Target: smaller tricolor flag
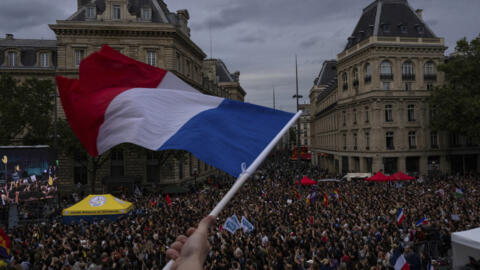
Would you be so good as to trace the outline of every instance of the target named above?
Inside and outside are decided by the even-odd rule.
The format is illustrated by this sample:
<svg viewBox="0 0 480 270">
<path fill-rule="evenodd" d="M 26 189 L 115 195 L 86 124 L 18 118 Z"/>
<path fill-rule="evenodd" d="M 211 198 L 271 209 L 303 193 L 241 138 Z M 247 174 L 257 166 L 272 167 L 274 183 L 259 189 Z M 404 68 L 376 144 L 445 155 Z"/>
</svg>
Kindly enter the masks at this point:
<svg viewBox="0 0 480 270">
<path fill-rule="evenodd" d="M 339 195 L 339 191 L 336 189 L 334 190 L 335 198 L 339 201 L 341 201 L 341 199 Z"/>
<path fill-rule="evenodd" d="M 324 192 L 323 197 L 323 199 L 325 207 L 328 207 L 328 198 Z"/>
<path fill-rule="evenodd" d="M 399 225 L 404 221 L 405 217 L 404 213 L 402 208 L 399 208 L 397 215 L 397 225 Z"/>
<path fill-rule="evenodd" d="M 428 220 L 425 216 L 424 218 L 422 218 L 415 223 L 415 227 L 416 225 L 417 227 L 423 224 L 428 224 Z"/>
<path fill-rule="evenodd" d="M 462 189 L 458 188 L 457 189 L 456 187 L 455 192 L 456 197 L 460 199 L 463 198 L 464 194 Z"/>
<path fill-rule="evenodd" d="M 395 270 L 410 270 L 409 264 L 408 263 L 405 258 L 403 254 L 399 256 L 396 261 L 394 267 Z"/>
</svg>

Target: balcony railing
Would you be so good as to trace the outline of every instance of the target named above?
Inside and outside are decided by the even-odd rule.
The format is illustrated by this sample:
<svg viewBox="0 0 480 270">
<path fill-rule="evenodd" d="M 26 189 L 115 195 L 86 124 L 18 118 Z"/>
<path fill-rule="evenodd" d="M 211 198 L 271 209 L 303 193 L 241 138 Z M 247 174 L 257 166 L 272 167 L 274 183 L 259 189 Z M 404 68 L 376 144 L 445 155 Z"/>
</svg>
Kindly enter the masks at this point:
<svg viewBox="0 0 480 270">
<path fill-rule="evenodd" d="M 393 74 L 380 74 L 380 79 L 383 80 L 393 80 Z"/>
<path fill-rule="evenodd" d="M 429 81 L 436 81 L 437 79 L 437 75 L 435 74 L 425 74 L 424 76 L 424 80 Z"/>
<path fill-rule="evenodd" d="M 402 80 L 415 80 L 415 74 L 402 74 Z"/>
<path fill-rule="evenodd" d="M 368 75 L 364 77 L 364 82 L 366 83 L 370 83 L 371 81 L 371 75 Z"/>
</svg>

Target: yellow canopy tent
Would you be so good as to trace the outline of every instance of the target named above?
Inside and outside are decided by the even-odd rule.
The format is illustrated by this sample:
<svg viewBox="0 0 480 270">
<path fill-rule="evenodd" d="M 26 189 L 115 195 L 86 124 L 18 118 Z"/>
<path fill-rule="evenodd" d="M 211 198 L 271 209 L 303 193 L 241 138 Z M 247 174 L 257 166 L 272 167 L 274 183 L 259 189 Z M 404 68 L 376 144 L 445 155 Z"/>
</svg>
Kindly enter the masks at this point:
<svg viewBox="0 0 480 270">
<path fill-rule="evenodd" d="M 116 220 L 126 214 L 132 209 L 133 205 L 132 203 L 119 199 L 110 194 L 102 194 L 100 195 L 89 195 L 78 203 L 68 208 L 64 209 L 62 213 L 64 222 L 68 224 L 76 223 L 82 220 L 91 222 L 91 221 L 104 219 L 111 220 Z"/>
</svg>

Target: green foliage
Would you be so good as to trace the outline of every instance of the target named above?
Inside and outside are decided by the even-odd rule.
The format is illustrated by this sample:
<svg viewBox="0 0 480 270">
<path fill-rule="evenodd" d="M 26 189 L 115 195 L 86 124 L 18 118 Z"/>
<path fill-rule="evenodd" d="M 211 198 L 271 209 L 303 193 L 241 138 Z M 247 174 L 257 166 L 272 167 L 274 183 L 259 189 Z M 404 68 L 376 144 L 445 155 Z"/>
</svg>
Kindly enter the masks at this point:
<svg viewBox="0 0 480 270">
<path fill-rule="evenodd" d="M 52 82 L 48 80 L 28 79 L 21 83 L 7 74 L 2 74 L 0 77 L 0 127 L 0 145 L 21 144 L 27 145 L 42 144 L 52 144 L 53 134 L 54 92 L 54 87 Z"/>
<path fill-rule="evenodd" d="M 435 89 L 430 98 L 430 103 L 435 112 L 433 116 L 432 127 L 434 130 L 454 132 L 475 139 L 480 139 L 480 36 L 470 42 L 464 39 L 458 41 L 455 54 L 447 60 L 445 64 L 439 66 L 439 70 L 445 72 L 446 84 Z"/>
</svg>

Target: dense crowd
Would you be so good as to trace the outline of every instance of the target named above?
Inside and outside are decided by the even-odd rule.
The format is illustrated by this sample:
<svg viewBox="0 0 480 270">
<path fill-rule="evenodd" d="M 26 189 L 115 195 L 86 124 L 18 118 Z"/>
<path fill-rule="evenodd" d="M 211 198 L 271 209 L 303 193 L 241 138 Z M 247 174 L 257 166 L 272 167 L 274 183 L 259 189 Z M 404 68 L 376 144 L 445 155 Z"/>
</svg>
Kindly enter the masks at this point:
<svg viewBox="0 0 480 270">
<path fill-rule="evenodd" d="M 479 180 L 474 177 L 441 177 L 396 185 L 385 183 L 368 183 L 363 181 L 319 183 L 315 189 L 316 198 L 312 198 L 312 187 L 300 187 L 294 181 L 304 175 L 317 179 L 325 176 L 324 172 L 305 164 L 301 168 L 285 159 L 271 159 L 264 164 L 256 177 L 252 177 L 218 218 L 216 227 L 211 230 L 209 240 L 211 247 L 204 269 L 391 269 L 392 258 L 402 252 L 413 269 L 425 269 L 427 263 L 447 257 L 450 247 L 450 233 L 480 226 L 480 193 L 477 189 Z M 232 184 L 232 179 L 218 179 L 210 184 L 206 183 L 193 194 L 171 195 L 172 204 L 168 205 L 163 194 L 145 194 L 135 197 L 125 196 L 121 198 L 133 202 L 135 207 L 131 214 L 117 222 L 97 222 L 90 224 L 64 225 L 60 219 L 37 225 L 17 228 L 8 232 L 12 240 L 12 256 L 10 263 L 13 269 L 160 269 L 167 261 L 165 252 L 179 234 L 184 234 L 188 228 L 196 225 L 201 218 L 207 215 Z M 246 217 L 255 227 L 254 232 L 248 233 L 238 230 L 233 234 L 221 228 L 226 219 L 233 214 Z M 399 225 L 395 222 L 399 207 L 405 212 L 405 220 Z M 455 196 L 455 188 L 463 188 L 463 199 Z M 428 223 L 416 227 L 416 222 L 426 216 Z M 323 201 L 323 193 L 328 199 L 328 205 Z M 338 196 L 331 195 L 337 190 Z M 305 201 L 310 194 L 310 202 Z"/>
</svg>

